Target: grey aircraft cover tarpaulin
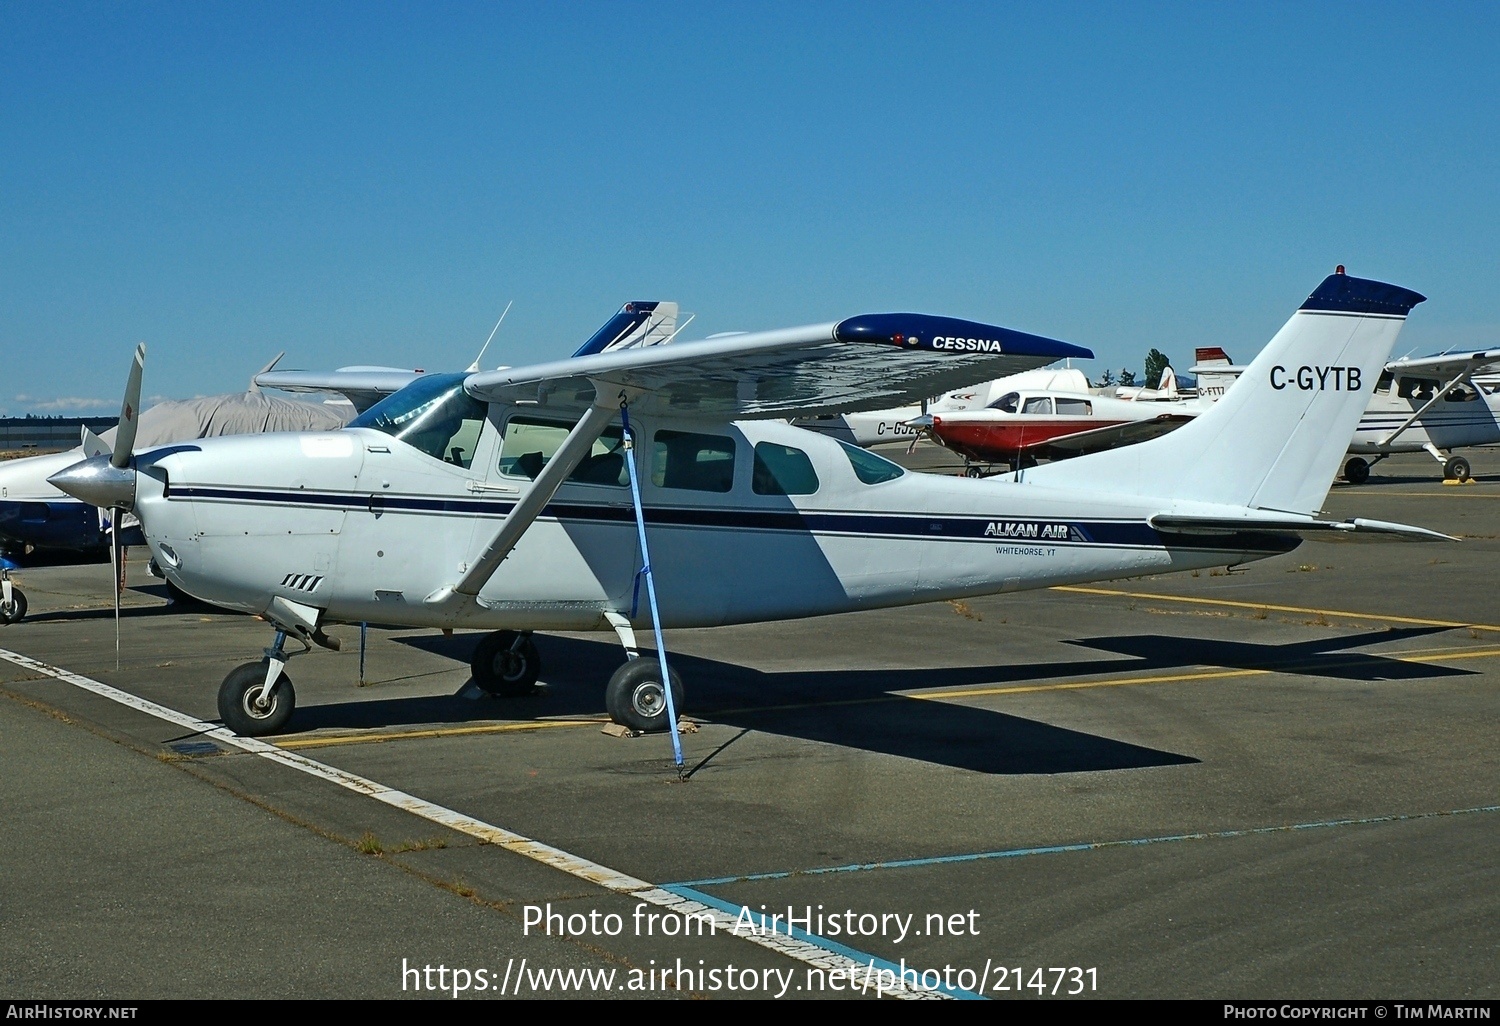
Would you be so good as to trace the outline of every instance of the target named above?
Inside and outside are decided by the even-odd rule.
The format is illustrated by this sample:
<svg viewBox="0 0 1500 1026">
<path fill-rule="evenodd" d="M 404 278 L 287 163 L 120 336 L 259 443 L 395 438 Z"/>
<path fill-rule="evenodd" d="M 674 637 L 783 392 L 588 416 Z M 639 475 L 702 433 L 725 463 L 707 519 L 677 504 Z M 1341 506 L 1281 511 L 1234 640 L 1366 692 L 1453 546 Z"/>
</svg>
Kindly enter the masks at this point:
<svg viewBox="0 0 1500 1026">
<path fill-rule="evenodd" d="M 241 393 L 162 402 L 141 413 L 135 445 L 138 450 L 171 443 L 216 436 L 267 432 L 335 430 L 344 426 L 354 415 L 353 406 L 343 402 L 326 404 L 305 402 L 274 397 L 260 392 Z M 115 432 L 113 427 L 100 436 L 112 445 Z"/>
</svg>

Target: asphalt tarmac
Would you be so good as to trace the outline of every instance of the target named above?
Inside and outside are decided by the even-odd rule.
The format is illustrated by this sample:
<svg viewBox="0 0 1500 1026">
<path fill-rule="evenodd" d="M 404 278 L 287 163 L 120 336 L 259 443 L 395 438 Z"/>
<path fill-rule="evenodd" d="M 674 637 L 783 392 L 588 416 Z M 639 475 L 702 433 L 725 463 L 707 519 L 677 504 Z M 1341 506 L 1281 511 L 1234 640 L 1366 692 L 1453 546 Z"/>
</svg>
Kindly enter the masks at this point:
<svg viewBox="0 0 1500 1026">
<path fill-rule="evenodd" d="M 967 996 L 1043 998 L 1494 999 L 1500 936 L 1500 604 L 1493 581 L 1500 549 L 1500 450 L 1470 450 L 1478 482 L 1445 487 L 1427 455 L 1384 461 L 1364 486 L 1334 485 L 1328 514 L 1408 522 L 1461 536 L 1460 544 L 1306 543 L 1293 553 L 1247 566 L 792 622 L 668 633 L 667 646 L 687 684 L 684 781 L 665 735 L 621 739 L 603 731 L 602 686 L 623 657 L 612 635 L 541 635 L 542 693 L 518 700 L 476 697 L 466 663 L 479 634 L 371 628 L 361 683 L 358 627 L 334 627 L 345 648 L 292 660 L 299 705 L 288 734 L 243 746 L 215 728 L 218 681 L 269 643 L 269 628 L 250 617 L 170 605 L 139 559 L 130 561 L 117 666 L 107 565 L 51 566 L 17 573 L 32 613 L 0 638 L 0 998 L 786 997 Z M 955 469 L 941 451 L 923 446 L 902 461 L 933 470 Z"/>
</svg>

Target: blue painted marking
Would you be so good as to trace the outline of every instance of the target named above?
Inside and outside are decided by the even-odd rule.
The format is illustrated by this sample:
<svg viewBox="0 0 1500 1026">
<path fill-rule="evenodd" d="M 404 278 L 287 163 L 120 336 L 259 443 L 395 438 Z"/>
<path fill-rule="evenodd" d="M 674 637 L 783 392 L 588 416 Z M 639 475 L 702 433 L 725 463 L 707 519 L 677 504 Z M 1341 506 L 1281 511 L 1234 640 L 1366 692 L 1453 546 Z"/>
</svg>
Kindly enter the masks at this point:
<svg viewBox="0 0 1500 1026">
<path fill-rule="evenodd" d="M 870 968 L 872 976 L 882 970 L 891 971 L 899 980 L 903 970 L 903 965 L 891 962 L 795 927 L 777 924 L 772 933 L 782 934 L 844 956 Z M 660 887 L 677 895 L 715 908 L 737 918 L 747 906 L 736 905 L 697 890 L 687 884 L 671 884 Z M 940 985 L 928 991 L 942 993 L 961 1000 L 987 1000 L 983 995 L 954 987 Z M 906 974 L 915 974 L 920 980 L 921 970 L 911 966 L 904 966 Z M 924 990 L 929 988 L 912 988 Z"/>
<path fill-rule="evenodd" d="M 1173 842 L 1241 837 L 1302 830 L 1399 822 L 1500 811 L 1500 805 L 1436 812 L 1324 821 L 1255 828 L 1070 844 L 828 867 L 782 872 L 773 872 L 688 881 L 661 886 L 676 893 L 678 888 L 713 886 L 754 881 L 882 869 L 893 869 L 1048 854 L 1096 850 L 1114 847 L 1139 846 Z"/>
<path fill-rule="evenodd" d="M 1300 310 L 1381 314 L 1406 317 L 1412 307 L 1424 301 L 1426 297 L 1409 289 L 1386 283 L 1336 273 L 1327 277 L 1302 305 Z"/>
<path fill-rule="evenodd" d="M 627 303 L 574 353 L 573 358 L 597 354 L 607 350 L 624 335 L 640 326 L 658 306 L 658 302 L 636 302 Z"/>
<path fill-rule="evenodd" d="M 222 751 L 216 744 L 210 741 L 188 741 L 172 743 L 169 747 L 177 753 L 185 755 L 197 755 L 218 754 Z"/>
<path fill-rule="evenodd" d="M 1073 358 L 1091 359 L 1094 355 L 1091 350 L 1062 341 L 992 325 L 950 317 L 912 313 L 861 314 L 844 320 L 835 325 L 834 338 L 843 343 L 883 343 L 900 347 L 932 351 L 1005 353 L 1012 355 L 1045 356 L 1052 359 Z"/>
<path fill-rule="evenodd" d="M 1295 548 L 1300 539 L 1270 530 L 1251 530 L 1211 538 L 1160 532 L 1139 520 L 1060 521 L 973 514 L 912 516 L 874 513 L 752 510 L 720 507 L 652 507 L 644 511 L 650 526 L 698 527 L 737 530 L 766 530 L 987 542 L 1182 549 L 1233 552 L 1247 551 L 1284 552 Z M 504 516 L 515 504 L 509 501 L 350 493 L 240 489 L 225 487 L 177 486 L 168 497 L 179 500 L 220 500 L 367 511 L 375 501 L 383 513 L 418 512 Z M 579 503 L 549 503 L 542 512 L 543 518 L 629 524 L 635 519 L 631 509 Z M 1066 523 L 1067 537 L 1041 538 L 1044 525 Z"/>
</svg>

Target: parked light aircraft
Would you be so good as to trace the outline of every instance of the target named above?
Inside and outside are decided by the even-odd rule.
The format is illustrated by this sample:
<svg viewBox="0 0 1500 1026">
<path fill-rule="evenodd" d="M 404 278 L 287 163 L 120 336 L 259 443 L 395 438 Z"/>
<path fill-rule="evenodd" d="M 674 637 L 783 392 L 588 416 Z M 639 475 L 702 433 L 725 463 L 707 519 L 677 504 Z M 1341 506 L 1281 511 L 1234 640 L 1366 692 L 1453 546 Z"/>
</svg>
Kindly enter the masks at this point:
<svg viewBox="0 0 1500 1026">
<path fill-rule="evenodd" d="M 1061 342 L 978 323 L 914 314 L 873 314 L 807 327 L 589 356 L 520 368 L 460 375 L 430 375 L 377 405 L 342 432 L 211 439 L 131 456 L 128 443 L 56 476 L 58 486 L 95 504 L 135 510 L 161 568 L 185 592 L 270 619 L 277 636 L 265 659 L 235 668 L 219 688 L 219 711 L 230 728 L 251 735 L 284 729 L 294 704 L 285 639 L 328 645 L 327 624 L 357 622 L 490 630 L 471 662 L 476 684 L 494 693 L 531 689 L 541 669 L 532 630 L 615 630 L 628 656 L 604 695 L 611 717 L 633 729 L 675 728 L 682 682 L 668 667 L 660 629 L 768 621 L 1244 562 L 1291 551 L 1303 536 L 1445 538 L 1420 528 L 1358 519 L 1338 522 L 1316 518 L 1334 470 L 1417 292 L 1337 273 L 1324 281 L 1252 363 L 1243 382 L 1210 411 L 1165 437 L 988 481 L 910 473 L 872 453 L 784 423 L 788 415 L 888 406 L 1087 351 Z M 656 658 L 636 658 L 635 629 L 656 631 Z M 1164 468 L 1202 467 L 1191 476 Z"/>
<path fill-rule="evenodd" d="M 1342 469 L 1344 479 L 1353 485 L 1368 481 L 1371 467 L 1394 453 L 1426 451 L 1438 461 L 1446 480 L 1469 481 L 1472 472 L 1469 460 L 1451 451 L 1465 447 L 1500 443 L 1500 380 L 1492 375 L 1500 366 L 1500 350 L 1492 349 L 1392 361 L 1385 365 L 1372 391 L 1370 399 L 1349 446 L 1349 456 Z M 1213 350 L 1206 362 L 1200 349 L 1200 380 L 1220 393 L 1244 368 L 1232 366 L 1222 350 Z"/>
<path fill-rule="evenodd" d="M 929 414 L 985 408 L 1002 395 L 1016 389 L 1053 389 L 1074 392 L 1088 392 L 1089 382 L 1080 370 L 1069 368 L 1040 368 L 965 387 L 916 404 L 883 410 L 851 412 L 793 419 L 792 424 L 866 448 L 895 443 L 911 444 L 925 434 L 925 422 L 920 418 Z"/>
<path fill-rule="evenodd" d="M 1008 463 L 1011 469 L 1036 465 L 1038 459 L 1056 460 L 1111 449 L 1157 437 L 1179 427 L 1208 407 L 1199 400 L 1176 399 L 1175 378 L 1168 367 L 1161 386 L 1154 390 L 1136 389 L 1128 399 L 1100 396 L 1083 389 L 1021 387 L 1008 391 L 983 408 L 946 412 L 931 412 L 911 422 L 939 443 L 963 456 L 967 476 L 984 476 L 987 464 Z"/>
</svg>

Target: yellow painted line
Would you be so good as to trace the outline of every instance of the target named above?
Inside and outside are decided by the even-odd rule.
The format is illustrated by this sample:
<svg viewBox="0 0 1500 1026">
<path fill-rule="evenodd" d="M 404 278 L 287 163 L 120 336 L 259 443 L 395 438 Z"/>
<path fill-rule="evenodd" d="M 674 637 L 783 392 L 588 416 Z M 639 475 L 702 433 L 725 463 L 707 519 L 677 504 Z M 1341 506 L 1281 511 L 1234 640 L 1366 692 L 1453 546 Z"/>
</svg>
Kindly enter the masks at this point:
<svg viewBox="0 0 1500 1026">
<path fill-rule="evenodd" d="M 1212 669 L 1196 672 L 1107 679 L 918 692 L 896 692 L 873 697 L 716 710 L 700 714 L 711 719 L 737 715 L 881 704 L 909 700 L 937 701 L 1016 694 L 1200 681 L 1296 672 L 1302 669 L 1356 664 L 1360 659 L 1353 657 L 1336 661 L 1300 662 L 1266 668 Z M 585 720 L 547 721 L 414 730 L 299 739 L 276 743 L 282 749 L 305 749 L 366 743 L 531 731 L 562 727 L 599 726 L 609 721 L 600 718 Z M 1402 662 L 1451 661 L 1500 657 L 1500 648 L 1457 650 L 1410 650 L 1397 654 L 1364 653 L 1359 655 Z"/>
<path fill-rule="evenodd" d="M 1336 616 L 1375 621 L 1450 628 L 1463 627 L 1500 633 L 1500 626 L 1465 622 L 1407 617 L 1384 614 L 1290 606 L 1266 603 L 1238 601 L 1077 586 L 1056 586 L 1048 590 L 1064 592 L 1114 597 L 1124 597 L 1191 604 L 1329 616 Z"/>
<path fill-rule="evenodd" d="M 1380 495 L 1381 498 L 1392 497 L 1435 497 L 1450 498 L 1454 497 L 1454 493 L 1387 492 Z M 1500 499 L 1500 492 L 1488 491 L 1483 491 L 1479 493 L 1460 493 L 1464 498 Z M 1470 481 L 1469 485 L 1479 482 Z"/>
<path fill-rule="evenodd" d="M 1352 665 L 1360 660 L 1350 658 L 1336 661 L 1289 663 L 1285 665 L 1260 669 L 1247 669 L 1128 678 L 1113 680 L 1083 681 L 1038 685 L 1028 685 L 908 694 L 902 697 L 930 700 L 1048 691 L 1151 684 L 1239 677 L 1298 671 L 1305 668 L 1327 667 L 1331 668 L 1341 665 Z M 1414 663 L 1500 657 L 1500 649 L 1460 650 L 1452 652 L 1409 653 L 1386 655 L 1375 653 L 1365 654 L 1371 658 L 1384 658 L 1399 662 Z"/>
<path fill-rule="evenodd" d="M 277 747 L 285 749 L 306 749 L 353 744 L 424 738 L 433 738 L 541 730 L 550 728 L 592 726 L 598 726 L 608 721 L 601 719 L 588 720 L 545 721 L 505 724 L 492 724 L 452 728 L 435 728 L 403 731 L 296 739 L 277 743 Z"/>
<path fill-rule="evenodd" d="M 1009 694 L 1162 683 L 1240 677 L 1265 674 L 1278 671 L 1267 669 L 1242 669 L 1195 673 L 1164 675 L 1108 680 L 1068 682 L 1038 685 L 1023 685 L 989 688 L 964 689 L 940 692 L 926 692 L 909 694 L 904 697 L 928 700 L 938 700 Z"/>
</svg>

